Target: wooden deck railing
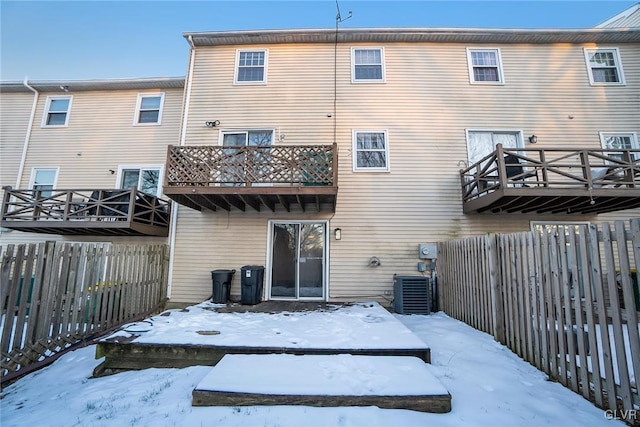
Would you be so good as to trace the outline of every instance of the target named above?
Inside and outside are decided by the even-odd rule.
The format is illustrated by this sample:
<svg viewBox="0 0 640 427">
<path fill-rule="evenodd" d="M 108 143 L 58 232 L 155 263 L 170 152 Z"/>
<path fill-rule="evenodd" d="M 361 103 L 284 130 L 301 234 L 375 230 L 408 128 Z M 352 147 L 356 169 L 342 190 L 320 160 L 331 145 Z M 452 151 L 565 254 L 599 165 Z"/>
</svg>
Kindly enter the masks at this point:
<svg viewBox="0 0 640 427">
<path fill-rule="evenodd" d="M 127 221 L 162 227 L 169 227 L 169 202 L 155 196 L 138 191 L 135 187 L 125 190 L 120 189 L 98 190 L 38 190 L 30 189 L 22 190 L 5 187 L 4 199 L 2 206 L 2 221 L 4 226 L 10 227 L 11 223 L 18 224 L 25 222 L 42 221 L 71 222 L 84 221 Z"/>
<path fill-rule="evenodd" d="M 554 189 L 578 188 L 582 189 L 613 188 L 629 188 L 640 189 L 640 149 L 601 149 L 505 148 L 499 143 L 495 151 L 460 172 L 463 201 L 469 201 L 490 193 L 499 188 L 516 187 L 530 187 Z"/>
<path fill-rule="evenodd" d="M 169 146 L 166 166 L 165 187 L 178 186 L 244 186 L 248 187 L 265 185 L 280 186 L 337 186 L 337 144 L 331 145 L 288 145 L 232 147 L 212 146 Z"/>
</svg>

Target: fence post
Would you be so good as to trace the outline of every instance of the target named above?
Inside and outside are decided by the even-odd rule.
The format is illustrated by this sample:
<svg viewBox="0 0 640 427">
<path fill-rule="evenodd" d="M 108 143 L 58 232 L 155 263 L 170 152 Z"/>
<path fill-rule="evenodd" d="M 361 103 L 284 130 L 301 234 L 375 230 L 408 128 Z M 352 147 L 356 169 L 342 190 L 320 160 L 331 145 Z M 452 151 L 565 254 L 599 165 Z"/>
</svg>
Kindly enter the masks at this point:
<svg viewBox="0 0 640 427">
<path fill-rule="evenodd" d="M 491 294 L 491 306 L 493 325 L 493 333 L 494 339 L 503 344 L 506 344 L 504 317 L 504 307 L 502 291 L 502 285 L 500 277 L 498 246 L 497 244 L 498 234 L 490 234 L 485 236 L 485 244 L 487 248 L 487 260 L 489 267 L 489 274 Z"/>
</svg>

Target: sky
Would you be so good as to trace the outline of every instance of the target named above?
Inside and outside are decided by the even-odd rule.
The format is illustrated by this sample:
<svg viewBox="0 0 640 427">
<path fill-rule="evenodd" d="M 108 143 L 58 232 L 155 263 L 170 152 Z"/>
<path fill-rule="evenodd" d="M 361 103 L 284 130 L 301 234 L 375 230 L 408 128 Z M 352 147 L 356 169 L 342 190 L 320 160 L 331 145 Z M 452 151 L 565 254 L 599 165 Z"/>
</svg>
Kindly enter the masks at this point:
<svg viewBox="0 0 640 427">
<path fill-rule="evenodd" d="M 41 80 L 73 80 L 151 77 L 178 77 L 187 74 L 188 45 L 182 34 L 186 32 L 267 29 L 336 28 L 336 0 L 260 1 L 221 1 L 211 0 L 189 1 L 121 1 L 99 0 L 71 1 L 0 1 L 0 81 Z M 346 18 L 351 10 L 353 16 L 340 24 L 344 28 L 403 27 L 548 28 L 590 28 L 635 4 L 637 0 L 630 1 L 616 0 L 600 1 L 562 0 L 530 1 L 523 0 L 501 1 L 478 0 L 472 1 L 455 0 L 443 1 L 341 1 L 339 3 L 342 18 Z"/>
<path fill-rule="evenodd" d="M 200 335 L 211 342 L 222 340 L 256 344 L 266 336 L 293 344 L 306 340 L 323 341 L 324 347 L 343 348 L 345 338 L 353 338 L 353 345 L 379 337 L 387 345 L 399 348 L 408 340 L 407 333 L 431 349 L 431 365 L 426 365 L 415 357 L 410 365 L 405 358 L 374 361 L 347 355 L 326 356 L 319 362 L 306 356 L 276 355 L 252 356 L 249 367 L 235 356 L 222 360 L 217 367 L 195 366 L 181 369 L 155 368 L 124 372 L 100 378 L 90 378 L 94 368 L 103 360 L 94 358 L 95 344 L 66 354 L 50 366 L 26 376 L 3 390 L 0 396 L 0 422 L 3 427 L 42 426 L 88 427 L 137 426 L 295 427 L 354 426 L 380 427 L 395 426 L 485 427 L 504 426 L 623 427 L 621 411 L 616 414 L 599 409 L 581 396 L 553 381 L 489 336 L 440 312 L 432 315 L 393 315 L 375 303 L 360 304 L 330 312 L 262 313 L 215 313 L 207 301 L 189 309 L 188 313 L 172 310 L 168 316 L 155 316 L 145 321 L 123 326 L 121 333 L 149 334 L 154 342 L 176 341 L 203 343 L 194 332 L 218 330 L 219 334 Z M 193 388 L 228 390 L 232 387 L 253 392 L 290 394 L 290 386 L 303 395 L 306 378 L 281 380 L 290 367 L 316 374 L 315 381 L 324 385 L 326 393 L 340 392 L 354 395 L 411 393 L 400 375 L 383 375 L 380 371 L 395 368 L 445 388 L 451 395 L 451 413 L 439 414 L 374 407 L 242 406 L 220 407 L 192 407 Z M 422 387 L 426 384 L 411 384 L 410 387 Z M 313 333 L 303 333 L 310 326 Z M 183 332 L 175 334 L 181 324 Z M 322 325 L 329 318 L 328 328 Z"/>
</svg>

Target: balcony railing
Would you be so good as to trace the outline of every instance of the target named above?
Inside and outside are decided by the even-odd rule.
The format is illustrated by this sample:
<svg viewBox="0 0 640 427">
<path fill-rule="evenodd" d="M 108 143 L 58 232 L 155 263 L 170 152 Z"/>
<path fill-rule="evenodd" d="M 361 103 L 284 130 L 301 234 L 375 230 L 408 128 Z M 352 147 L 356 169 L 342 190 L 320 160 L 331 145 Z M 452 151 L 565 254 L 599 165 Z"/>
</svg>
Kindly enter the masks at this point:
<svg viewBox="0 0 640 427">
<path fill-rule="evenodd" d="M 464 212 L 495 212 L 578 213 L 601 213 L 640 207 L 640 149 L 608 149 L 504 148 L 499 144 L 495 151 L 460 172 Z"/>
<path fill-rule="evenodd" d="M 170 146 L 168 150 L 164 188 L 164 193 L 179 203 L 197 209 L 230 210 L 232 206 L 244 211 L 247 205 L 257 210 L 264 206 L 274 211 L 276 204 L 282 204 L 287 211 L 293 205 L 299 205 L 303 211 L 309 204 L 320 210 L 321 205 L 327 204 L 334 210 L 337 191 L 337 144 L 329 145 L 289 145 L 226 147 L 218 146 Z"/>
<path fill-rule="evenodd" d="M 137 235 L 168 236 L 170 203 L 155 196 L 138 191 L 135 187 L 127 190 L 118 189 L 62 190 L 55 189 L 51 190 L 19 190 L 5 187 L 0 226 L 7 228 L 22 231 L 53 234 L 74 235 Z"/>
</svg>

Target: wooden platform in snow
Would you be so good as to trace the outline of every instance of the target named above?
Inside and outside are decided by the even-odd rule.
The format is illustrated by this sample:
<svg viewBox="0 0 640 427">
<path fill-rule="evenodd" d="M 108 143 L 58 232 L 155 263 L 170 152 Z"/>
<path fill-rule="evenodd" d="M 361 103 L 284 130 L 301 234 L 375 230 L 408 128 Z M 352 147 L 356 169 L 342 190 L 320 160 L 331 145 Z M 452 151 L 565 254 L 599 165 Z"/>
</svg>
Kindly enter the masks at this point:
<svg viewBox="0 0 640 427">
<path fill-rule="evenodd" d="M 300 310 L 300 303 L 274 305 L 270 303 L 262 303 L 252 307 L 247 312 L 246 306 L 223 306 L 206 302 L 180 311 L 169 311 L 136 324 L 125 325 L 121 330 L 101 340 L 97 347 L 97 357 L 105 356 L 105 360 L 93 374 L 99 376 L 124 370 L 173 367 L 178 368 L 196 365 L 214 366 L 227 354 L 267 354 L 322 355 L 345 354 L 381 356 L 413 356 L 430 363 L 430 348 L 389 312 L 376 303 L 355 303 L 347 305 L 311 305 L 308 310 Z"/>
<path fill-rule="evenodd" d="M 297 405 L 321 407 L 372 406 L 389 409 L 406 409 L 424 412 L 443 413 L 451 411 L 451 396 L 438 379 L 432 375 L 427 364 L 418 358 L 397 356 L 311 355 L 298 356 L 283 354 L 265 355 L 226 355 L 196 387 L 193 392 L 192 406 L 216 406 Z"/>
</svg>

